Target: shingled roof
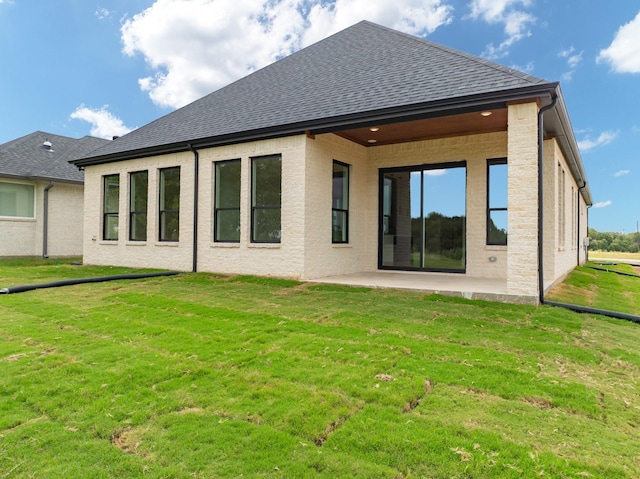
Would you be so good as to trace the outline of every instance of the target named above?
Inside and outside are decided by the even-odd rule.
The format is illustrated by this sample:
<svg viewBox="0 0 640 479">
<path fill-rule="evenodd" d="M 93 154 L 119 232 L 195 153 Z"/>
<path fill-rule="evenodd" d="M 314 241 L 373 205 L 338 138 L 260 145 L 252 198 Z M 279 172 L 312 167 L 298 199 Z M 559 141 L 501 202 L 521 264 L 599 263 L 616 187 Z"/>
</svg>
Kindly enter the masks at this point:
<svg viewBox="0 0 640 479">
<path fill-rule="evenodd" d="M 85 155 L 109 142 L 109 141 L 89 136 L 78 139 L 37 131 L 30 134 L 0 145 L 0 177 L 8 177 L 22 179 L 28 179 L 55 180 L 74 183 L 84 183 L 84 174 L 68 162 L 69 160 Z M 45 146 L 45 142 L 49 142 L 51 147 Z"/>
<path fill-rule="evenodd" d="M 363 21 L 278 61 L 122 137 L 74 162 L 78 167 L 174 151 L 185 151 L 190 143 L 195 147 L 211 146 L 318 130 L 339 129 L 376 118 L 397 120 L 428 111 L 449 111 L 471 105 L 487 104 L 544 95 L 548 98 L 557 85 L 519 71 L 416 37 L 368 22 Z"/>
</svg>

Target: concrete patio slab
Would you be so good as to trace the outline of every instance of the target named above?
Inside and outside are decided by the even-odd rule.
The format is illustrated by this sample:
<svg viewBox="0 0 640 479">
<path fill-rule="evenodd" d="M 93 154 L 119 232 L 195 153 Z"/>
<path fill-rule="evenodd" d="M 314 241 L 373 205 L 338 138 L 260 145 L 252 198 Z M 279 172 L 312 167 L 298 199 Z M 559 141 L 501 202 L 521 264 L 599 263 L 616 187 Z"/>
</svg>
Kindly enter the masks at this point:
<svg viewBox="0 0 640 479">
<path fill-rule="evenodd" d="M 378 288 L 404 289 L 451 296 L 457 296 L 469 299 L 478 299 L 520 304 L 537 304 L 539 298 L 508 294 L 506 280 L 502 279 L 472 277 L 462 274 L 392 271 L 379 270 L 374 272 L 363 272 L 325 277 L 308 280 L 309 282 L 334 284 Z"/>
</svg>

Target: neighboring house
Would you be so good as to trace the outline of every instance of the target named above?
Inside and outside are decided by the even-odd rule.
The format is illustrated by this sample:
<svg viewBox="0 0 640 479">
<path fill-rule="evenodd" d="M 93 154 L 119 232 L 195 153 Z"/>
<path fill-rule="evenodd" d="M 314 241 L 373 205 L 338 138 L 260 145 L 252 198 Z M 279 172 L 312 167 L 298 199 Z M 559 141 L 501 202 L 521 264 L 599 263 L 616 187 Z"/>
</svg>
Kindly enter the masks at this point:
<svg viewBox="0 0 640 479">
<path fill-rule="evenodd" d="M 583 166 L 559 85 L 474 56 L 363 21 L 260 70 L 124 136 L 73 162 L 86 173 L 84 260 L 89 263 L 276 276 L 309 279 L 357 272 L 414 271 L 434 281 L 458 273 L 460 277 L 502 280 L 507 300 L 537 302 L 540 292 L 585 259 L 581 246 L 587 230 L 587 208 L 592 202 Z M 543 151 L 542 208 L 539 216 L 538 146 Z M 537 262 L 540 243 L 544 261 Z M 544 281 L 537 281 L 543 267 Z M 539 118 L 544 125 L 539 137 Z"/>
<path fill-rule="evenodd" d="M 19 256 L 80 256 L 82 252 L 83 204 L 83 173 L 69 164 L 69 160 L 85 154 L 105 144 L 107 140 L 85 136 L 81 140 L 38 131 L 0 145 L 0 257 Z"/>
</svg>

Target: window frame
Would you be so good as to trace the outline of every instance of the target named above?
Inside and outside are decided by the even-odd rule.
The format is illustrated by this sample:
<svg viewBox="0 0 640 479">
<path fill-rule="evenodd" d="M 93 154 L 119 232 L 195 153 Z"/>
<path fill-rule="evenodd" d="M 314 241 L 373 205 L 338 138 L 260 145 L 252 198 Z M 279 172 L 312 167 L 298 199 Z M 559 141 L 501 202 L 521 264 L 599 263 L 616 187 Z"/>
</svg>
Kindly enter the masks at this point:
<svg viewBox="0 0 640 479">
<path fill-rule="evenodd" d="M 493 246 L 508 246 L 508 222 L 507 225 L 507 230 L 504 242 L 499 242 L 492 239 L 491 232 L 492 212 L 497 211 L 503 211 L 508 213 L 508 172 L 507 175 L 507 185 L 505 185 L 507 189 L 507 205 L 503 207 L 496 207 L 491 205 L 491 166 L 503 165 L 507 165 L 507 173 L 508 171 L 508 157 L 498 158 L 487 159 L 486 188 L 486 245 Z"/>
<path fill-rule="evenodd" d="M 158 200 L 158 241 L 163 242 L 179 242 L 180 222 L 180 215 L 181 175 L 180 166 L 175 166 L 173 167 L 161 168 L 158 172 L 158 191 L 159 195 Z M 166 198 L 162 198 L 165 196 L 165 174 L 170 171 L 178 171 L 178 209 L 165 209 Z M 173 213 L 177 214 L 177 233 L 176 238 L 170 238 L 166 237 L 166 233 L 163 229 L 163 217 L 168 213 Z"/>
<path fill-rule="evenodd" d="M 264 244 L 280 244 L 282 240 L 282 154 L 274 154 L 255 157 L 251 157 L 251 180 L 250 184 L 251 188 L 250 192 L 251 196 L 251 226 L 250 239 L 251 243 Z M 255 165 L 260 161 L 268 161 L 270 160 L 278 160 L 280 167 L 280 180 L 278 196 L 279 196 L 279 204 L 268 204 L 256 205 L 256 176 Z M 256 212 L 265 210 L 278 210 L 280 215 L 279 220 L 279 235 L 277 239 L 267 240 L 256 239 Z"/>
<path fill-rule="evenodd" d="M 214 181 L 214 203 L 213 226 L 213 242 L 236 243 L 240 243 L 241 227 L 241 215 L 242 163 L 241 158 L 236 159 L 217 161 L 214 162 L 214 172 L 215 176 Z M 220 172 L 219 167 L 226 164 L 228 165 L 233 163 L 237 163 L 239 167 L 238 178 L 237 207 L 223 207 L 219 206 L 220 201 L 219 194 L 221 189 L 219 181 L 220 177 Z M 219 212 L 237 211 L 238 220 L 238 239 L 221 238 L 219 234 L 221 230 L 218 228 Z"/>
<path fill-rule="evenodd" d="M 36 219 L 36 185 L 31 183 L 16 181 L 7 181 L 3 178 L 0 184 L 13 185 L 18 185 L 23 187 L 27 187 L 31 190 L 30 192 L 31 202 L 29 206 L 31 215 L 29 216 L 22 216 L 17 214 L 11 215 L 6 215 L 0 214 L 0 218 L 21 219 L 29 219 L 31 220 Z M 16 204 L 16 214 L 17 212 L 17 202 Z"/>
<path fill-rule="evenodd" d="M 332 165 L 332 244 L 349 244 L 349 216 L 350 194 L 350 165 L 346 163 L 337 160 L 333 160 Z M 337 208 L 335 204 L 336 191 L 334 182 L 336 170 L 336 166 L 342 167 L 346 178 L 346 187 L 344 184 L 341 193 L 344 194 L 346 189 L 346 199 L 342 198 L 343 205 L 347 206 L 342 208 Z M 343 223 L 345 226 L 345 230 L 342 235 L 343 239 L 337 240 L 335 235 L 336 221 L 336 215 L 340 216 L 344 216 Z"/>
<path fill-rule="evenodd" d="M 128 234 L 129 241 L 138 241 L 143 242 L 147 241 L 148 235 L 147 229 L 148 223 L 148 210 L 149 188 L 149 170 L 142 170 L 129 173 L 129 236 Z M 144 210 L 138 208 L 138 206 L 135 201 L 134 177 L 142 174 L 146 174 L 146 192 Z M 134 230 L 135 230 L 134 225 L 138 215 L 144 216 L 144 238 L 133 238 Z"/>
<path fill-rule="evenodd" d="M 120 182 L 120 173 L 115 173 L 117 174 L 102 175 L 103 196 L 102 239 L 104 241 L 119 241 L 119 216 Z M 108 200 L 108 191 L 110 190 L 107 180 L 117 178 L 117 207 L 114 211 L 108 210 L 109 203 Z M 111 223 L 110 219 L 116 218 L 115 237 L 108 237 L 108 228 Z"/>
</svg>

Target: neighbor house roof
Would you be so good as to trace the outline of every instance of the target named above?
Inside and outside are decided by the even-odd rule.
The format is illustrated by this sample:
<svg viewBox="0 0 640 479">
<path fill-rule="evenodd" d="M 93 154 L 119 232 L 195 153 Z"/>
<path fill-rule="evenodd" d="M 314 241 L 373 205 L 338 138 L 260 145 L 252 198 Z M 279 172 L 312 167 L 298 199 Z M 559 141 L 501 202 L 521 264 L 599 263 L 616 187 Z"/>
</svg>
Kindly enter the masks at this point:
<svg viewBox="0 0 640 479">
<path fill-rule="evenodd" d="M 85 155 L 105 144 L 109 141 L 88 136 L 78 139 L 38 131 L 0 145 L 0 177 L 10 177 L 20 179 L 33 179 L 54 180 L 77 183 L 83 183 L 83 173 L 69 163 L 69 160 Z"/>
<path fill-rule="evenodd" d="M 504 108 L 509 101 L 538 98 L 550 103 L 552 96 L 560 96 L 559 85 L 469 54 L 369 22 L 363 21 L 299 51 L 121 137 L 98 150 L 73 161 L 79 167 L 166 153 L 308 132 L 317 133 L 343 130 L 373 123 L 396 122 L 494 108 Z M 574 174 L 583 179 L 584 174 L 573 132 L 562 132 L 557 136 L 569 139 L 561 146 L 576 159 Z M 569 125 L 563 101 L 561 97 L 552 124 L 560 128 Z"/>
</svg>

